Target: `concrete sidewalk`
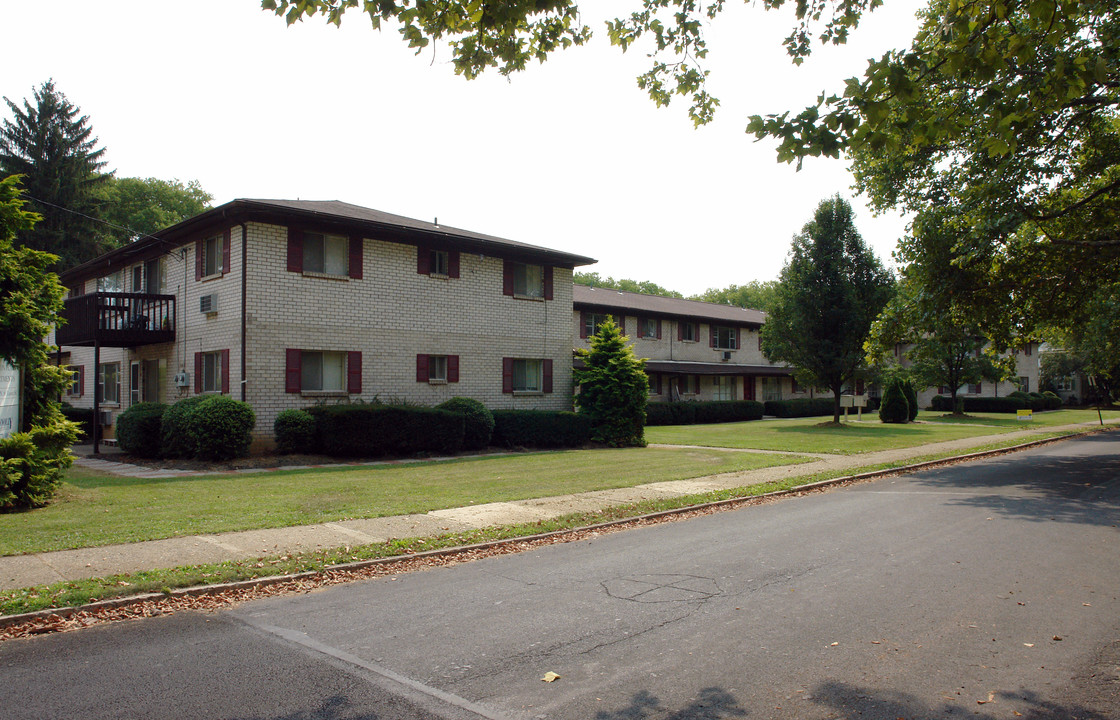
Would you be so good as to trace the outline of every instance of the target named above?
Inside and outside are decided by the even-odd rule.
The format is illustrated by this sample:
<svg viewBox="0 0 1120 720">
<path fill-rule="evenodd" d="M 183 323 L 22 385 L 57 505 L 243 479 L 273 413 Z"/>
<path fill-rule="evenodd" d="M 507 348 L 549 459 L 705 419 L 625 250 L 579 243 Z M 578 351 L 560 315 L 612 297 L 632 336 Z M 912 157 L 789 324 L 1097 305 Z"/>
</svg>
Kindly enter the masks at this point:
<svg viewBox="0 0 1120 720">
<path fill-rule="evenodd" d="M 809 462 L 684 480 L 644 484 L 635 487 L 432 511 L 421 514 L 331 522 L 311 525 L 181 537 L 135 543 L 14 556 L 0 557 L 0 590 L 4 590 L 153 569 L 247 559 L 382 542 L 395 538 L 425 537 L 486 527 L 544 520 L 576 512 L 592 512 L 641 500 L 673 497 L 733 488 L 819 473 L 889 463 L 904 463 L 912 458 L 943 453 L 967 454 L 971 449 L 995 442 L 1029 437 L 1040 432 L 1068 430 L 1091 430 L 1098 425 L 1089 423 L 1021 431 L 855 455 L 806 455 Z M 103 459 L 79 458 L 76 464 L 130 477 L 172 477 L 202 473 L 144 468 Z M 1120 420 L 1106 423 L 1114 428 Z"/>
</svg>

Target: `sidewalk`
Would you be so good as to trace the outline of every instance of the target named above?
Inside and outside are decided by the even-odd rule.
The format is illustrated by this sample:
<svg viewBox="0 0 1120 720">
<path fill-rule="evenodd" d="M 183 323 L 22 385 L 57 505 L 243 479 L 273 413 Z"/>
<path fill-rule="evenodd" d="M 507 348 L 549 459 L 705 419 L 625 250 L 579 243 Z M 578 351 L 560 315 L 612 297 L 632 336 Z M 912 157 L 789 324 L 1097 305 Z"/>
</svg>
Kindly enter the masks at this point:
<svg viewBox="0 0 1120 720">
<path fill-rule="evenodd" d="M 4 590 L 153 569 L 245 559 L 383 542 L 393 538 L 423 537 L 493 526 L 538 521 L 576 512 L 593 512 L 612 506 L 649 499 L 673 497 L 740 487 L 818 473 L 889 463 L 904 463 L 911 458 L 948 452 L 966 454 L 972 449 L 994 442 L 1028 437 L 1041 431 L 1090 430 L 1098 425 L 1086 423 L 1021 431 L 855 455 L 809 455 L 811 462 L 685 480 L 644 484 L 635 487 L 432 511 L 421 514 L 332 522 L 311 525 L 181 537 L 117 545 L 25 555 L 0 557 L 0 590 Z M 76 464 L 126 476 L 152 478 L 200 474 L 180 471 L 145 468 L 104 459 L 78 458 Z M 1105 424 L 1115 427 L 1119 420 Z"/>
</svg>

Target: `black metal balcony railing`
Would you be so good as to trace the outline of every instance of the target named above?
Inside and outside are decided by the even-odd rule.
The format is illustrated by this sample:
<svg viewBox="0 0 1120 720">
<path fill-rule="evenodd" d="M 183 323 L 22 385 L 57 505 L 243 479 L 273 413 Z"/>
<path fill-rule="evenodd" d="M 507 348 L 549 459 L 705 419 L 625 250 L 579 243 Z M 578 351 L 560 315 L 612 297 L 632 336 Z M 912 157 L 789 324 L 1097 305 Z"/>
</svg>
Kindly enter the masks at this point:
<svg viewBox="0 0 1120 720">
<path fill-rule="evenodd" d="M 65 323 L 56 330 L 56 343 L 60 346 L 78 346 L 129 347 L 174 341 L 176 322 L 176 296 L 138 293 L 97 292 L 66 300 L 61 315 Z"/>
</svg>

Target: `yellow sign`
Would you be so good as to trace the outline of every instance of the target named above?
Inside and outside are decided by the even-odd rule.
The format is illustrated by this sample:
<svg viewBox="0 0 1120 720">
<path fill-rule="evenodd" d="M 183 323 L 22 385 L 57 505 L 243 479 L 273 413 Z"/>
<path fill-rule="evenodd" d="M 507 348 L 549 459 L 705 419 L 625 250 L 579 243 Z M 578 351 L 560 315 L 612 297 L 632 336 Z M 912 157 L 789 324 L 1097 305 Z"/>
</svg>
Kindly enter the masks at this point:
<svg viewBox="0 0 1120 720">
<path fill-rule="evenodd" d="M 1017 419 L 1021 421 L 1032 421 L 1033 419 L 1032 409 L 1018 409 L 1017 412 Z"/>
</svg>

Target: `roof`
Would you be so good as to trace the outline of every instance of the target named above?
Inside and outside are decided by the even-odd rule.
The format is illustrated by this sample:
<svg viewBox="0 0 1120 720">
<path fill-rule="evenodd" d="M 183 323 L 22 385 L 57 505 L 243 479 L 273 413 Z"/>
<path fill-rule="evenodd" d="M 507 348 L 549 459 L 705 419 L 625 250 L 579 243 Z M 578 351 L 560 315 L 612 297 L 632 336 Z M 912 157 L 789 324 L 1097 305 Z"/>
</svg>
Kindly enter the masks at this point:
<svg viewBox="0 0 1120 720">
<path fill-rule="evenodd" d="M 578 284 L 573 286 L 573 304 L 576 309 L 624 310 L 633 313 L 720 321 L 741 325 L 760 326 L 765 323 L 766 315 L 763 311 L 713 303 L 614 290 L 609 288 L 593 287 Z"/>
<path fill-rule="evenodd" d="M 161 231 L 75 267 L 62 274 L 63 282 L 115 270 L 180 246 L 197 238 L 198 234 L 211 229 L 253 221 L 281 224 L 303 224 L 353 233 L 357 232 L 394 242 L 417 244 L 426 243 L 441 248 L 455 249 L 566 267 L 594 264 L 596 259 L 498 237 L 397 215 L 336 200 L 327 201 L 267 199 L 236 199 L 187 219 Z"/>
</svg>

